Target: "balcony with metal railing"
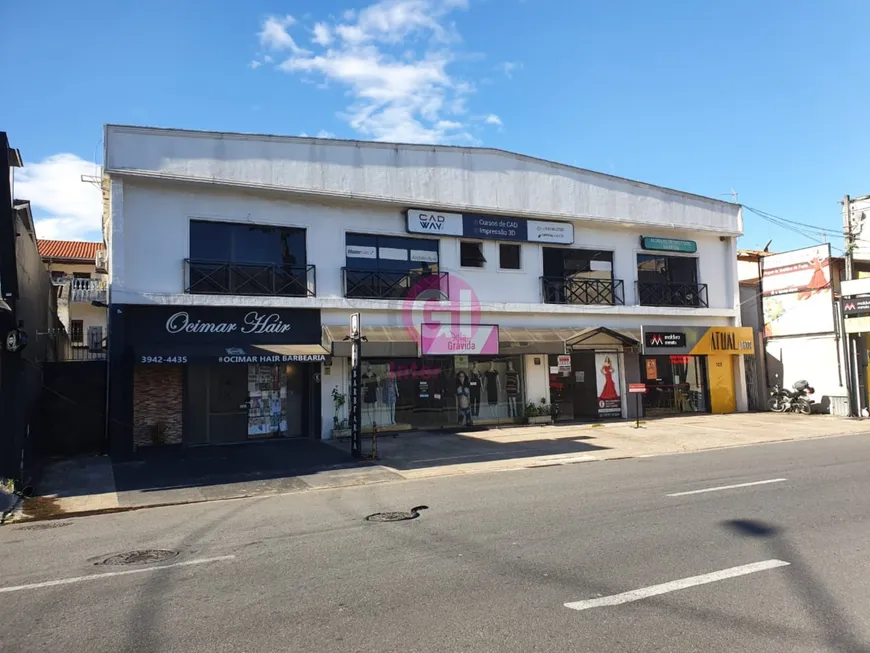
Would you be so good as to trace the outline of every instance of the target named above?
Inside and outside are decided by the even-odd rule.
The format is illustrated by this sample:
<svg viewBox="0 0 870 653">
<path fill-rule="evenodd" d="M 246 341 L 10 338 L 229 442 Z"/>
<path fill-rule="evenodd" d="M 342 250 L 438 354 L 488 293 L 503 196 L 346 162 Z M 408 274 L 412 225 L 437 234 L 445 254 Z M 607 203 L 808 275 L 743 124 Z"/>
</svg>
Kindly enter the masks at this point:
<svg viewBox="0 0 870 653">
<path fill-rule="evenodd" d="M 709 308 L 707 284 L 679 282 L 637 282 L 637 294 L 638 304 L 645 306 L 672 307 L 684 307 Z"/>
<path fill-rule="evenodd" d="M 351 268 L 342 268 L 343 290 L 345 298 L 362 299 L 405 299 L 411 294 L 417 297 L 439 300 L 449 300 L 449 275 L 445 272 L 418 272 L 371 270 Z"/>
<path fill-rule="evenodd" d="M 245 295 L 297 297 L 316 297 L 316 270 L 314 265 L 251 264 L 219 261 L 185 259 L 184 272 L 184 282 L 185 292 L 192 294 Z"/>
<path fill-rule="evenodd" d="M 624 305 L 624 280 L 616 279 L 541 277 L 542 297 L 544 303 L 557 304 L 596 305 Z"/>
</svg>

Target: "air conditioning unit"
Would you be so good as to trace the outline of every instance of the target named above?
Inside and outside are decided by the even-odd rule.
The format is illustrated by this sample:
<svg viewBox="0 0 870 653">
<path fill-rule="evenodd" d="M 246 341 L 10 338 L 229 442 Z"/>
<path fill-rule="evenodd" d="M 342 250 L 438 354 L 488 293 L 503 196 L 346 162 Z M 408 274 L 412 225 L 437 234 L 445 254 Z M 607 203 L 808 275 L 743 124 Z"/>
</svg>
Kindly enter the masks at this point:
<svg viewBox="0 0 870 653">
<path fill-rule="evenodd" d="M 104 350 L 103 341 L 103 330 L 102 326 L 89 326 L 87 334 L 88 351 L 92 353 L 99 353 Z"/>
<path fill-rule="evenodd" d="M 108 251 L 105 249 L 101 249 L 96 251 L 95 260 L 96 267 L 96 271 L 106 273 L 108 272 Z"/>
</svg>

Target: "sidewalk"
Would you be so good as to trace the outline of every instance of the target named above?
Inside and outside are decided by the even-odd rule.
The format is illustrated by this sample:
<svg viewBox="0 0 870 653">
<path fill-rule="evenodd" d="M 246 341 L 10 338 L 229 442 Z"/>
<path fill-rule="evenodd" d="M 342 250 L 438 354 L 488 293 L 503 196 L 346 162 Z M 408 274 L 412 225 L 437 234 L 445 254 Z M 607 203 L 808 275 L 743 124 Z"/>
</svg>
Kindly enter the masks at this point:
<svg viewBox="0 0 870 653">
<path fill-rule="evenodd" d="M 145 451 L 132 461 L 114 461 L 105 456 L 60 461 L 48 466 L 33 498 L 26 500 L 14 520 L 43 519 L 179 504 L 443 476 L 687 452 L 769 442 L 787 441 L 870 432 L 870 423 L 822 415 L 808 416 L 755 413 L 749 414 L 684 416 L 641 421 L 639 429 L 630 421 L 540 426 L 518 426 L 488 430 L 445 433 L 411 432 L 379 437 L 377 463 L 352 460 L 347 442 L 277 441 L 218 447 Z M 364 436 L 365 451 L 370 450 L 370 440 Z"/>
</svg>

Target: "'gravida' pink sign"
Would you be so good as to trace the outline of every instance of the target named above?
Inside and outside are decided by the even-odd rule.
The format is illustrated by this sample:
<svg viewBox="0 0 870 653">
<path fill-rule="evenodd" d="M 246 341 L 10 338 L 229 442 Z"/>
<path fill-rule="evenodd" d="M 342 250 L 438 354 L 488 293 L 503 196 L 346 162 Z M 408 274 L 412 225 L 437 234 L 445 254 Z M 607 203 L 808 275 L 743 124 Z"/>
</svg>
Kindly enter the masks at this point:
<svg viewBox="0 0 870 653">
<path fill-rule="evenodd" d="M 470 324 L 454 324 L 422 323 L 420 331 L 421 355 L 497 355 L 499 351 L 499 333 L 497 325 Z"/>
</svg>

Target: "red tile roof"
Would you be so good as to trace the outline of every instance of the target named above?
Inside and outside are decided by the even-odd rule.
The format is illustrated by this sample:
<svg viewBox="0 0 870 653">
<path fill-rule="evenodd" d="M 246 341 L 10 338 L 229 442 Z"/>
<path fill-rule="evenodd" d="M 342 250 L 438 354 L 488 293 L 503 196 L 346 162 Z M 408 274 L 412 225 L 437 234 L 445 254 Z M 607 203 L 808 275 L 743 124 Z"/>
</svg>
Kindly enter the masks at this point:
<svg viewBox="0 0 870 653">
<path fill-rule="evenodd" d="M 37 241 L 40 254 L 43 259 L 56 259 L 79 260 L 93 262 L 95 258 L 96 251 L 104 249 L 103 242 L 69 241 L 41 239 Z"/>
</svg>

